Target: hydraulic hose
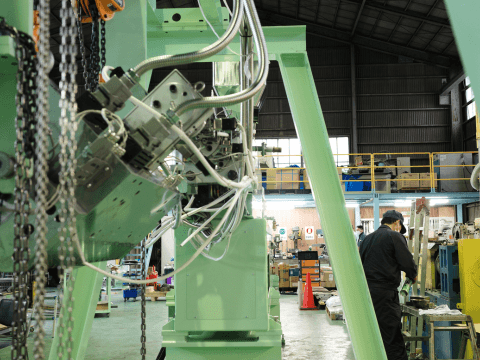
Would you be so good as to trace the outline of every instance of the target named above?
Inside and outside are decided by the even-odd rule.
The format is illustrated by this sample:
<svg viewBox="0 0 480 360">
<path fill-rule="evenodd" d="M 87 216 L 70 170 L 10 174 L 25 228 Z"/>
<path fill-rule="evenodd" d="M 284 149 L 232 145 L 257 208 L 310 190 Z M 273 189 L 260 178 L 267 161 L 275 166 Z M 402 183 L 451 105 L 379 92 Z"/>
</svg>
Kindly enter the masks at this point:
<svg viewBox="0 0 480 360">
<path fill-rule="evenodd" d="M 236 35 L 242 23 L 244 8 L 243 0 L 235 0 L 234 10 L 234 14 L 228 29 L 226 31 L 216 42 L 200 50 L 184 54 L 174 55 L 164 55 L 151 58 L 144 61 L 139 64 L 132 69 L 135 74 L 140 77 L 148 71 L 158 68 L 170 66 L 175 66 L 200 61 L 218 53 L 227 47 Z"/>
<path fill-rule="evenodd" d="M 480 163 L 476 165 L 473 171 L 470 179 L 471 185 L 474 189 L 478 191 L 480 188 L 480 183 L 479 179 L 480 173 Z"/>
<path fill-rule="evenodd" d="M 255 81 L 246 89 L 237 93 L 229 95 L 216 97 L 206 97 L 202 99 L 187 101 L 179 105 L 175 111 L 176 115 L 179 116 L 188 111 L 198 108 L 208 108 L 228 106 L 237 104 L 245 101 L 251 98 L 261 90 L 267 79 L 269 67 L 268 53 L 265 38 L 261 26 L 259 18 L 252 0 L 244 0 L 247 5 L 245 12 L 250 25 L 253 30 L 253 36 L 259 56 L 259 69 Z"/>
</svg>

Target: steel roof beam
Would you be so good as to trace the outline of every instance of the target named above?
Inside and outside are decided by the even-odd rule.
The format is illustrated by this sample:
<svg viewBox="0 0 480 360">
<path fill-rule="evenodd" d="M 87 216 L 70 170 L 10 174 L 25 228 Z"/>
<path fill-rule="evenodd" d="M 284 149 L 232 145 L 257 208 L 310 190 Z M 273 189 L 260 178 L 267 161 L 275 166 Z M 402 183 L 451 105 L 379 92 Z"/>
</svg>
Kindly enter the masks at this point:
<svg viewBox="0 0 480 360">
<path fill-rule="evenodd" d="M 361 47 L 385 53 L 404 56 L 412 58 L 418 61 L 448 68 L 459 59 L 448 57 L 443 55 L 406 47 L 401 45 L 394 44 L 357 34 L 351 37 L 350 33 L 335 29 L 325 26 L 302 20 L 302 21 L 280 14 L 262 10 L 257 10 L 262 20 L 268 22 L 272 25 L 308 25 L 309 31 L 307 33 L 318 36 L 341 42 L 348 44 L 352 43 Z"/>
<path fill-rule="evenodd" d="M 366 0 L 363 0 L 357 15 L 352 31 L 351 34 L 352 37 L 354 35 L 360 18 L 363 11 L 363 10 Z"/>
<path fill-rule="evenodd" d="M 378 11 L 395 15 L 400 16 L 421 22 L 423 21 L 430 24 L 438 26 L 444 26 L 450 28 L 451 26 L 448 20 L 446 20 L 439 18 L 428 17 L 424 14 L 413 11 L 405 11 L 397 7 L 387 5 L 385 6 L 374 5 L 370 3 L 365 5 L 366 8 Z M 341 0 L 345 3 L 360 5 L 362 0 Z"/>
</svg>

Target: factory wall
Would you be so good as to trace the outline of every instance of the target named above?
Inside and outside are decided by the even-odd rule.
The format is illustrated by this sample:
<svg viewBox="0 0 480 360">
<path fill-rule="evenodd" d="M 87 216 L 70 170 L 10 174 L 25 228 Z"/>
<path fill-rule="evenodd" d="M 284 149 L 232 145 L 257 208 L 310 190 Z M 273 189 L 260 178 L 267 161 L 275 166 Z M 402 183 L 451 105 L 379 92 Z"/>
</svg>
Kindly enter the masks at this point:
<svg viewBox="0 0 480 360">
<path fill-rule="evenodd" d="M 447 77 L 447 70 L 438 67 L 412 62 L 400 57 L 357 48 L 355 52 L 356 64 L 355 68 L 356 74 L 358 144 L 358 151 L 362 153 L 379 152 L 437 152 L 450 150 L 451 136 L 451 118 L 449 106 L 440 106 L 438 93 Z M 307 36 L 307 50 L 326 124 L 330 136 L 352 135 L 352 97 L 351 56 L 350 47 L 336 42 L 316 37 Z M 277 63 L 272 62 L 266 91 L 267 97 L 260 114 L 257 137 L 296 137 L 295 130 L 279 68 Z"/>
<path fill-rule="evenodd" d="M 266 214 L 269 217 L 274 217 L 277 224 L 277 231 L 273 233 L 278 233 L 278 227 L 287 227 L 287 235 L 292 234 L 292 228 L 298 226 L 302 231 L 302 240 L 297 243 L 300 250 L 308 250 L 309 246 L 313 244 L 320 244 L 325 242 L 323 238 L 315 236 L 315 240 L 304 240 L 303 231 L 306 226 L 314 226 L 315 230 L 321 229 L 321 225 L 316 208 L 299 208 L 292 210 L 267 210 Z M 284 251 L 288 248 L 293 248 L 293 240 L 283 241 L 281 246 L 281 250 Z M 354 209 L 348 209 L 348 212 L 352 226 L 354 226 Z M 253 217 L 261 217 L 261 210 L 253 210 Z M 318 248 L 314 248 L 313 250 L 318 250 Z"/>
<path fill-rule="evenodd" d="M 430 217 L 455 217 L 456 215 L 454 206 L 442 206 L 440 207 L 431 207 L 430 212 Z M 410 216 L 410 208 L 405 208 L 387 207 L 381 206 L 379 214 L 381 218 L 385 212 L 390 210 L 394 210 L 398 211 L 402 213 L 404 217 L 409 218 Z M 361 219 L 374 219 L 373 211 L 373 207 L 369 207 L 361 207 L 360 209 Z"/>
</svg>

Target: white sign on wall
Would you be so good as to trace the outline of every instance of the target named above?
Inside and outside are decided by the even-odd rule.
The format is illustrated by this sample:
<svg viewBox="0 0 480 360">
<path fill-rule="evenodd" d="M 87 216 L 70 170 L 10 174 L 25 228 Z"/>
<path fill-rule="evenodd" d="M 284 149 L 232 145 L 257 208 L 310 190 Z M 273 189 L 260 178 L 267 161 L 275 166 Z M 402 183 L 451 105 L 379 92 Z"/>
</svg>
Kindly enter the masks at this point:
<svg viewBox="0 0 480 360">
<path fill-rule="evenodd" d="M 281 227 L 279 228 L 280 240 L 284 241 L 282 240 L 286 240 L 288 239 L 287 236 L 287 228 L 285 227 Z"/>
<path fill-rule="evenodd" d="M 306 226 L 305 229 L 305 240 L 313 240 L 315 239 L 314 234 L 314 226 Z"/>
</svg>

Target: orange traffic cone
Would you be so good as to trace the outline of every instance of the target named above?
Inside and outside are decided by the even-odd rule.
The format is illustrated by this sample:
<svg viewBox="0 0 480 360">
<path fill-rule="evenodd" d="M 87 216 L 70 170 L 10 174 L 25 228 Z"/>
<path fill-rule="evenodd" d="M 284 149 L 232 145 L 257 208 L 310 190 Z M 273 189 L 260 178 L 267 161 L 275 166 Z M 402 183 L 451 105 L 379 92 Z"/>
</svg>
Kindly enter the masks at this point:
<svg viewBox="0 0 480 360">
<path fill-rule="evenodd" d="M 314 303 L 312 288 L 311 284 L 310 273 L 307 273 L 307 277 L 306 282 L 304 293 L 303 305 L 300 310 L 315 310 L 317 309 Z"/>
</svg>

